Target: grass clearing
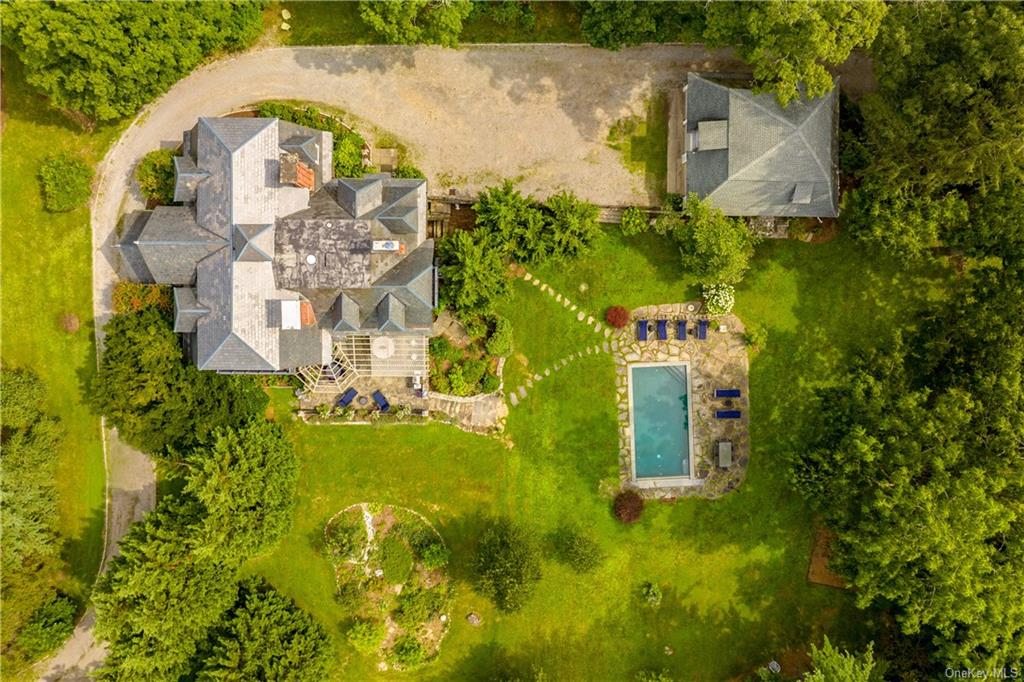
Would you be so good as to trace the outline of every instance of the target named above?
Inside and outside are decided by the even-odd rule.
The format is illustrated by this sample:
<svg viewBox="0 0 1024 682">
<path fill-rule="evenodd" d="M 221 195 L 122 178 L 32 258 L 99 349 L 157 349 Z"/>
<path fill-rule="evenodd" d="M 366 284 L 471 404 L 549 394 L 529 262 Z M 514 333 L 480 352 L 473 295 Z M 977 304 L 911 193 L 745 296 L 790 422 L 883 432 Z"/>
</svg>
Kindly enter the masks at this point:
<svg viewBox="0 0 1024 682">
<path fill-rule="evenodd" d="M 527 671 L 537 663 L 551 679 L 630 679 L 641 668 L 667 668 L 678 679 L 718 680 L 747 674 L 787 651 L 802 651 L 825 634 L 849 648 L 864 645 L 866 615 L 855 609 L 848 593 L 806 582 L 813 530 L 812 516 L 788 484 L 786 461 L 813 418 L 811 390 L 832 376 L 841 357 L 865 345 L 929 298 L 940 296 L 948 272 L 941 268 L 910 269 L 878 257 L 843 236 L 828 244 L 812 245 L 789 241 L 762 243 L 738 296 L 737 312 L 746 322 L 764 324 L 769 330 L 768 346 L 751 361 L 752 455 L 747 478 L 739 490 L 715 502 L 685 498 L 672 504 L 650 503 L 638 525 L 622 526 L 611 516 L 609 491 L 618 485 L 614 366 L 608 355 L 585 356 L 536 385 L 508 417 L 507 432 L 515 447 L 443 426 L 314 426 L 285 421 L 302 461 L 299 503 L 292 532 L 275 552 L 249 565 L 309 609 L 331 629 L 339 645 L 339 678 L 388 678 L 341 639 L 347 614 L 332 601 L 334 579 L 313 543 L 329 515 L 354 502 L 373 501 L 411 506 L 436 524 L 453 551 L 452 575 L 457 586 L 451 629 L 437 661 L 416 675 L 418 679 L 489 679 L 502 670 Z M 502 615 L 472 590 L 468 568 L 483 519 L 504 513 L 533 529 L 538 539 L 569 522 L 594 535 L 608 558 L 594 573 L 581 576 L 549 558 L 536 594 L 521 612 Z M 684 300 L 695 295 L 691 281 L 679 273 L 673 245 L 651 233 L 629 238 L 610 228 L 590 253 L 568 265 L 554 264 L 530 270 L 595 315 L 612 303 L 630 306 Z M 538 368 L 598 338 L 548 294 L 519 279 L 501 312 L 513 320 L 517 352 Z M 644 580 L 658 584 L 666 597 L 657 609 L 643 607 L 635 592 Z M 272 399 L 279 419 L 288 413 L 290 395 L 278 390 Z M 480 613 L 484 625 L 475 629 L 464 622 L 467 612 Z"/>
<path fill-rule="evenodd" d="M 80 598 L 88 594 L 102 555 L 105 476 L 98 418 L 87 405 L 86 389 L 95 371 L 95 357 L 91 271 L 91 237 L 88 206 L 65 213 L 47 213 L 43 208 L 38 172 L 41 161 L 51 153 L 67 151 L 95 166 L 122 128 L 118 125 L 105 125 L 87 134 L 54 110 L 25 83 L 22 67 L 13 53 L 3 50 L 4 111 L 2 200 L 3 214 L 2 247 L 2 361 L 9 366 L 31 368 L 45 381 L 49 396 L 49 411 L 61 419 L 66 434 L 58 458 L 57 484 L 60 497 L 60 532 L 67 540 L 63 553 L 69 571 L 60 588 Z M 63 315 L 77 316 L 80 327 L 74 332 L 65 331 Z"/>
</svg>

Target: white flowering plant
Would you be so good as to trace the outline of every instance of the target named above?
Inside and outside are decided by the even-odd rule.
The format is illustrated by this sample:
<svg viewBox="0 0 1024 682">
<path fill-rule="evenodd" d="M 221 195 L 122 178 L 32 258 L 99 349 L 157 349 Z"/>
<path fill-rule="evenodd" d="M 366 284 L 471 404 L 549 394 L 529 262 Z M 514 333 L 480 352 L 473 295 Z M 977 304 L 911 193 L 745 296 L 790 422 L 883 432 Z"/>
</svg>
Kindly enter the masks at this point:
<svg viewBox="0 0 1024 682">
<path fill-rule="evenodd" d="M 733 308 L 735 301 L 734 288 L 732 285 L 723 283 L 714 283 L 703 285 L 703 296 L 708 314 L 713 315 L 724 315 L 730 313 Z"/>
</svg>

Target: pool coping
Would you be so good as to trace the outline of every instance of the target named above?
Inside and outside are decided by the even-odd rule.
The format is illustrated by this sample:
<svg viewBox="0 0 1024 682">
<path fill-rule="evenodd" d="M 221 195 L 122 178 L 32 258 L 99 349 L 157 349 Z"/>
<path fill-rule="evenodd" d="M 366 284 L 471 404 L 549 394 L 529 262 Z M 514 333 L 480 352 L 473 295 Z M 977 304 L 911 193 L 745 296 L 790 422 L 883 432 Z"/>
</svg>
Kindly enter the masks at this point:
<svg viewBox="0 0 1024 682">
<path fill-rule="evenodd" d="M 690 360 L 668 360 L 666 361 L 646 361 L 627 363 L 626 367 L 630 444 L 630 482 L 638 488 L 656 488 L 665 486 L 680 487 L 700 485 L 702 481 L 694 476 L 696 470 L 694 454 L 692 400 L 692 374 Z M 636 440 L 633 386 L 633 368 L 658 367 L 661 366 L 686 367 L 687 415 L 687 460 L 689 475 L 683 476 L 640 477 L 636 473 Z"/>
</svg>

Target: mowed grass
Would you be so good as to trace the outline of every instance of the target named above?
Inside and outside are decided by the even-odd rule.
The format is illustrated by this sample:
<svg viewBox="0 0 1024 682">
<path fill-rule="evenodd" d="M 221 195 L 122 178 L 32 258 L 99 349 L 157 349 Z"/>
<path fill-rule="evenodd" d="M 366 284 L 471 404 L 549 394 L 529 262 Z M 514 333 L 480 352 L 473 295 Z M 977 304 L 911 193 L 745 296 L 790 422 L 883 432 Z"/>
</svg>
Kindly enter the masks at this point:
<svg viewBox="0 0 1024 682">
<path fill-rule="evenodd" d="M 104 469 L 98 417 L 87 407 L 86 388 L 95 370 L 91 284 L 91 238 L 88 206 L 61 215 L 44 211 L 37 173 L 41 162 L 49 154 L 66 151 L 76 154 L 92 165 L 98 162 L 120 129 L 108 125 L 88 134 L 54 111 L 25 83 L 20 63 L 12 53 L 3 50 L 4 126 L 2 144 L 2 300 L 2 361 L 5 366 L 30 368 L 42 377 L 48 389 L 50 413 L 60 418 L 65 434 L 60 450 L 56 452 L 61 536 L 67 539 L 63 553 L 69 571 L 60 588 L 84 598 L 95 577 L 102 554 L 104 499 Z M 72 334 L 63 330 L 62 315 L 76 315 L 81 327 Z"/>
<path fill-rule="evenodd" d="M 284 44 L 297 46 L 323 45 L 377 44 L 383 42 L 360 17 L 358 2 L 304 1 L 273 3 L 267 10 L 273 30 Z M 584 43 L 579 27 L 579 12 L 572 2 L 544 2 L 532 4 L 537 18 L 535 27 L 528 28 L 517 25 L 501 25 L 485 12 L 478 11 L 464 24 L 460 39 L 461 43 Z M 281 22 L 280 10 L 288 10 L 292 16 L 286 21 L 291 27 L 290 31 L 282 32 L 277 29 Z"/>
<path fill-rule="evenodd" d="M 614 366 L 608 355 L 586 356 L 535 385 L 507 419 L 511 450 L 497 439 L 466 434 L 446 426 L 310 426 L 287 419 L 287 393 L 275 393 L 275 410 L 297 447 L 303 467 L 294 529 L 274 553 L 250 565 L 310 610 L 336 635 L 339 659 L 337 679 L 397 678 L 398 674 L 377 672 L 374 660 L 358 655 L 342 638 L 347 614 L 332 601 L 334 579 L 314 545 L 325 520 L 338 509 L 363 500 L 411 505 L 436 523 L 454 551 L 453 573 L 458 586 L 451 631 L 436 662 L 407 678 L 432 680 L 491 679 L 501 670 L 529 671 L 536 664 L 553 680 L 631 679 L 639 669 L 668 669 L 677 680 L 720 680 L 748 674 L 772 659 L 794 660 L 825 635 L 849 648 L 864 645 L 866 616 L 854 608 L 850 594 L 806 582 L 813 527 L 812 514 L 790 487 L 786 465 L 814 418 L 812 389 L 834 377 L 844 357 L 872 343 L 929 298 L 940 297 L 948 272 L 940 268 L 913 269 L 885 260 L 843 237 L 827 244 L 812 245 L 789 241 L 762 243 L 738 296 L 737 311 L 746 324 L 764 324 L 769 333 L 767 347 L 751 359 L 752 456 L 747 478 L 738 490 L 717 501 L 684 499 L 671 504 L 650 502 L 639 524 L 624 527 L 610 514 L 610 492 L 618 486 Z M 500 614 L 472 588 L 469 567 L 482 520 L 503 513 L 530 527 L 541 541 L 562 524 L 577 524 L 598 538 L 607 558 L 594 574 L 579 576 L 548 557 L 536 594 L 518 614 Z M 674 245 L 652 234 L 626 239 L 610 229 L 593 250 L 570 266 L 550 265 L 533 272 L 595 313 L 612 303 L 635 305 L 681 301 L 694 296 L 693 284 L 677 271 Z M 537 287 L 518 281 L 504 312 L 515 322 L 517 349 L 537 367 L 571 349 L 579 333 L 595 336 Z M 641 606 L 635 591 L 646 579 L 660 585 L 666 597 L 656 610 Z M 481 614 L 484 626 L 474 629 L 464 621 L 470 611 Z"/>
</svg>

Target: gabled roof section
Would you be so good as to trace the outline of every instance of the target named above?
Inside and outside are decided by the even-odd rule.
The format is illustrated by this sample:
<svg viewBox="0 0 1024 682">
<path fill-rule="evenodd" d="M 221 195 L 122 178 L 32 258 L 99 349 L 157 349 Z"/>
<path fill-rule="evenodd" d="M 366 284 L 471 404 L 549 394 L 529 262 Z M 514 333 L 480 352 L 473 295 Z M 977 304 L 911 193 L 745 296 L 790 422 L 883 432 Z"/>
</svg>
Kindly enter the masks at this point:
<svg viewBox="0 0 1024 682">
<path fill-rule="evenodd" d="M 285 150 L 299 155 L 305 163 L 315 165 L 319 163 L 319 151 L 317 143 L 317 138 L 311 135 L 303 136 L 298 135 L 290 138 L 281 143 L 281 148 Z"/>
<path fill-rule="evenodd" d="M 383 198 L 383 183 L 381 179 L 373 176 L 359 179 L 348 178 L 336 179 L 332 184 L 337 202 L 340 206 L 354 217 L 359 218 L 363 217 L 373 209 L 381 205 Z"/>
<path fill-rule="evenodd" d="M 333 330 L 341 332 L 351 332 L 359 330 L 361 323 L 361 314 L 359 304 L 344 292 L 339 295 L 332 308 L 331 313 L 331 319 L 333 322 Z"/>
<path fill-rule="evenodd" d="M 175 312 L 174 331 L 178 333 L 191 333 L 196 331 L 198 320 L 210 311 L 197 302 L 194 288 L 188 287 L 174 287 L 173 291 Z"/>
<path fill-rule="evenodd" d="M 391 232 L 397 234 L 415 234 L 418 230 L 418 213 L 417 206 L 413 205 L 410 206 L 392 205 L 378 215 L 378 220 Z"/>
<path fill-rule="evenodd" d="M 178 202 L 194 202 L 196 198 L 197 187 L 200 182 L 210 176 L 207 172 L 198 168 L 190 155 L 180 157 L 174 157 L 175 177 L 175 187 L 173 201 Z"/>
<path fill-rule="evenodd" d="M 264 225 L 234 225 L 232 229 L 232 247 L 233 257 L 235 261 L 257 262 L 262 261 L 268 262 L 272 261 L 273 245 L 273 224 Z"/>
<path fill-rule="evenodd" d="M 401 332 L 405 331 L 405 318 L 406 308 L 403 302 L 396 296 L 390 293 L 382 298 L 376 307 L 378 329 L 383 332 Z"/>
<path fill-rule="evenodd" d="M 404 287 L 424 305 L 432 308 L 434 240 L 426 240 L 395 266 L 375 282 L 374 287 L 383 288 Z"/>
<path fill-rule="evenodd" d="M 155 282 L 181 285 L 190 284 L 194 281 L 197 264 L 203 259 L 225 246 L 225 241 L 199 226 L 188 208 L 181 206 L 158 206 L 151 213 L 143 226 L 135 244 Z"/>
<path fill-rule="evenodd" d="M 688 79 L 686 99 L 688 131 L 698 130 L 696 147 L 687 148 L 687 191 L 708 200 L 729 215 L 798 216 L 833 217 L 839 212 L 834 160 L 838 100 L 835 89 L 822 98 L 796 100 L 783 110 L 772 96 L 726 85 L 691 73 Z"/>
</svg>

